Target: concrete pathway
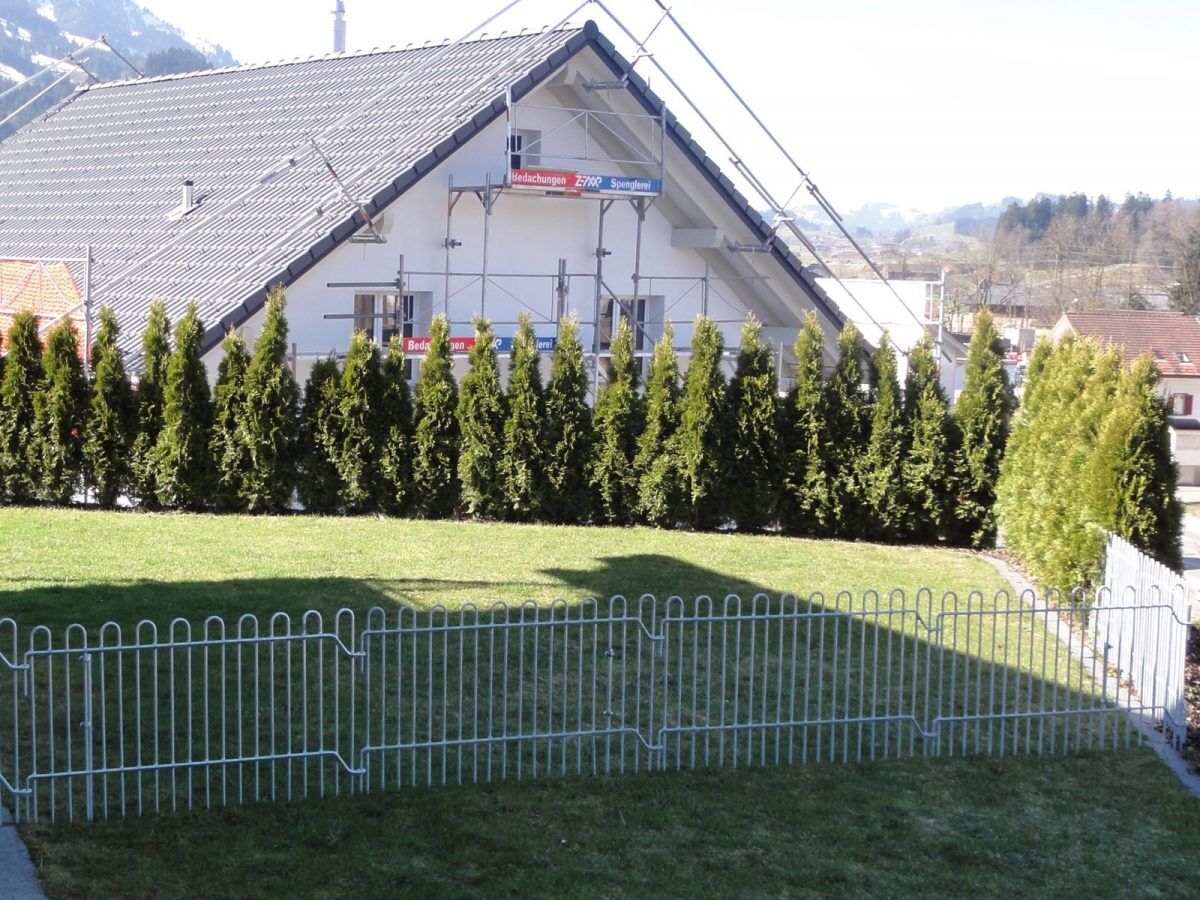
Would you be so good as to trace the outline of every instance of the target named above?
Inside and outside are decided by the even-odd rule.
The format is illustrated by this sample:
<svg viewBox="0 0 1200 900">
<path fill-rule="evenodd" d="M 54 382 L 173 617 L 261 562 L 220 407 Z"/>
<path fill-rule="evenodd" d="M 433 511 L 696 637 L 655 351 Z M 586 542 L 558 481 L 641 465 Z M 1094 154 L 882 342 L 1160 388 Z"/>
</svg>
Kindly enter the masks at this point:
<svg viewBox="0 0 1200 900">
<path fill-rule="evenodd" d="M 36 878 L 35 871 L 25 846 L 19 835 L 11 814 L 7 808 L 0 804 L 0 900 L 42 900 L 45 896 Z"/>
<path fill-rule="evenodd" d="M 1192 616 L 1194 622 L 1200 615 L 1200 516 L 1186 511 L 1183 518 L 1183 528 L 1182 545 L 1184 569 L 1183 573 L 1189 584 Z M 1200 486 L 1179 486 L 1178 493 L 1180 500 L 1186 504 L 1200 503 Z"/>
</svg>

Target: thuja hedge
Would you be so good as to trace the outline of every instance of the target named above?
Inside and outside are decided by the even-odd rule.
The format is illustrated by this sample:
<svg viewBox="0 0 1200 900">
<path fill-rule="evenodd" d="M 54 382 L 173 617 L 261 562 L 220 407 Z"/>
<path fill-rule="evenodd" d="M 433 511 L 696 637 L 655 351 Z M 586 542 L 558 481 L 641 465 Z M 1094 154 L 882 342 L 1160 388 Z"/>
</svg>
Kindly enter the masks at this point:
<svg viewBox="0 0 1200 900">
<path fill-rule="evenodd" d="M 1175 494 L 1177 471 L 1170 449 L 1167 408 L 1159 390 L 1155 361 L 1146 355 L 1125 366 L 1119 350 L 1088 339 L 1068 338 L 1055 346 L 1039 343 L 1031 357 L 1022 406 L 1017 413 L 998 488 L 997 513 L 1007 544 L 1020 555 L 1036 578 L 1046 586 L 1068 591 L 1075 586 L 1095 583 L 1100 573 L 1106 532 L 1116 533 L 1169 566 L 1179 570 L 1182 508 Z"/>
<path fill-rule="evenodd" d="M 1012 408 L 994 329 L 985 314 L 972 344 L 963 401 L 952 417 L 928 340 L 910 352 L 906 384 L 897 384 L 897 357 L 886 337 L 869 360 L 860 335 L 848 324 L 837 342 L 838 358 L 828 379 L 822 375 L 825 338 L 814 314 L 807 316 L 795 346 L 797 377 L 786 397 L 775 388 L 774 349 L 753 316 L 744 325 L 732 378 L 727 376 L 722 334 L 713 320 L 699 316 L 683 376 L 668 324 L 654 348 L 643 386 L 632 327 L 619 323 L 593 409 L 586 401 L 591 381 L 575 317 L 560 323 L 548 381 L 544 384 L 531 320 L 520 320 L 504 388 L 490 324 L 475 320 L 477 340 L 461 385 L 455 381 L 446 317 L 435 318 L 412 396 L 398 340 L 385 353 L 362 333 L 353 335 L 345 361 L 319 360 L 300 392 L 286 362 L 285 297 L 278 290 L 268 298 L 263 329 L 252 348 L 236 333 L 227 337 L 214 393 L 199 357 L 203 324 L 192 307 L 172 332 L 161 304 L 153 307 L 143 336 L 141 377 L 132 391 L 117 346 L 117 321 L 105 310 L 85 378 L 72 325 L 61 323 L 48 335 L 44 354 L 32 315 L 19 315 L 8 339 L 8 358 L 0 388 L 0 486 L 7 502 L 67 502 L 82 495 L 106 507 L 124 498 L 142 507 L 262 512 L 302 509 L 328 514 L 377 514 L 728 529 L 895 541 L 954 541 L 981 547 L 995 532 L 991 498 Z"/>
</svg>

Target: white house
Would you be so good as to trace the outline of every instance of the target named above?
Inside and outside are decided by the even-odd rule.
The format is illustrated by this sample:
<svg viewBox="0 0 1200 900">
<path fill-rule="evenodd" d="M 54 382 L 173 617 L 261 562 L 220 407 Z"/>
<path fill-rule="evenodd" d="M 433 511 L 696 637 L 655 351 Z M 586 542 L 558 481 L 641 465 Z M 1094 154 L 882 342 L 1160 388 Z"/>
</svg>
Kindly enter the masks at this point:
<svg viewBox="0 0 1200 900">
<path fill-rule="evenodd" d="M 830 349 L 845 315 L 593 23 L 581 27 L 439 46 L 357 53 L 92 86 L 0 145 L 0 259 L 86 259 L 69 264 L 89 320 L 102 304 L 117 312 L 130 362 L 135 368 L 148 303 L 162 298 L 173 321 L 195 300 L 206 325 L 206 364 L 215 373 L 220 339 L 232 327 L 256 335 L 266 294 L 274 284 L 286 287 L 296 373 L 302 379 L 315 358 L 344 351 L 354 328 L 366 330 L 382 343 L 399 331 L 417 357 L 432 316 L 446 311 L 461 350 L 472 334 L 472 315 L 489 316 L 502 340 L 512 335 L 519 311 L 529 311 L 548 348 L 562 316 L 576 310 L 589 360 L 604 360 L 615 314 L 634 320 L 639 352 L 648 353 L 666 318 L 676 324 L 676 345 L 686 349 L 694 317 L 703 311 L 719 321 L 732 348 L 748 311 L 759 317 L 778 344 L 781 375 L 805 311 L 816 310 Z"/>
</svg>

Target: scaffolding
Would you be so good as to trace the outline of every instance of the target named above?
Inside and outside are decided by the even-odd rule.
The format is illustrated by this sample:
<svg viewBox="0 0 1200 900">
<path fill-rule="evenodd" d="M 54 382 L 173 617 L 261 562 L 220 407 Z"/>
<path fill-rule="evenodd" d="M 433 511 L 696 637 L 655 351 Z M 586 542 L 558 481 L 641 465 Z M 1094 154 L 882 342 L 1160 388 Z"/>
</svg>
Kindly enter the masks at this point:
<svg viewBox="0 0 1200 900">
<path fill-rule="evenodd" d="M 665 103 L 659 114 L 621 112 L 616 109 L 567 105 L 550 107 L 514 100 L 510 89 L 505 95 L 504 179 L 497 182 L 489 175 L 482 184 L 459 185 L 448 177 L 442 272 L 405 272 L 402 255 L 397 282 L 330 282 L 329 287 L 410 291 L 420 279 L 441 278 L 442 309 L 453 326 L 465 327 L 472 319 L 451 306 L 453 300 L 477 288 L 478 300 L 471 311 L 486 317 L 490 294 L 502 293 L 528 310 L 536 323 L 556 327 L 565 310 L 571 282 L 590 278 L 590 316 L 581 317 L 579 325 L 591 328 L 592 340 L 587 353 L 596 390 L 604 356 L 602 320 L 605 307 L 631 322 L 639 349 L 649 343 L 668 315 L 655 322 L 637 314 L 640 300 L 649 293 L 648 282 L 675 279 L 695 282 L 702 295 L 701 309 L 706 315 L 714 282 L 738 279 L 715 279 L 706 260 L 704 276 L 648 276 L 643 273 L 642 246 L 646 214 L 663 194 L 667 180 L 667 115 Z M 803 188 L 807 191 L 909 315 L 909 308 L 809 176 L 675 16 L 660 0 L 651 0 L 661 12 L 645 37 L 639 39 L 604 0 L 590 0 L 570 12 L 569 17 L 592 4 L 635 46 L 632 67 L 647 59 L 727 151 L 734 169 L 767 206 L 773 217 L 771 234 L 761 245 L 726 243 L 730 253 L 770 253 L 779 230 L 784 229 L 852 299 L 865 318 L 882 329 L 872 313 L 829 266 L 786 208 Z M 554 273 L 497 273 L 490 270 L 491 220 L 501 199 L 509 196 L 592 201 L 597 204 L 594 272 L 568 272 L 565 259 Z M 667 22 L 677 31 L 800 177 L 800 183 L 783 203 L 649 50 L 648 42 Z M 636 217 L 631 295 L 614 290 L 606 266 L 605 228 L 607 215 L 617 203 L 629 203 Z M 482 205 L 482 262 L 479 272 L 456 271 L 453 252 L 463 246 L 454 229 L 454 213 L 464 196 L 472 196 Z M 540 313 L 517 292 L 503 287 L 502 280 L 542 281 L 549 287 L 550 310 Z M 585 81 L 583 87 L 592 96 L 625 89 L 628 75 L 611 82 Z M 541 113 L 550 113 L 561 120 L 550 129 L 530 134 L 522 127 Z M 549 138 L 570 133 L 575 146 L 556 146 Z M 489 24 L 521 3 L 516 0 L 489 19 Z M 764 275 L 741 278 L 767 280 Z M 326 318 L 352 318 L 334 314 Z"/>
</svg>

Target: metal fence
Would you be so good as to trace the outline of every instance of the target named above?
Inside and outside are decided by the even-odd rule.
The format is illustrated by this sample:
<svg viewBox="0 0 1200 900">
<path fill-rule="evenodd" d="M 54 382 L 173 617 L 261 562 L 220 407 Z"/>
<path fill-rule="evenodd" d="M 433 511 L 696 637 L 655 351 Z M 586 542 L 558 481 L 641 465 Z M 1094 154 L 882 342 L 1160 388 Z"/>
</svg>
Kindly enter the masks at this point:
<svg viewBox="0 0 1200 900">
<path fill-rule="evenodd" d="M 1168 741 L 1178 749 L 1186 739 L 1185 670 L 1190 607 L 1188 587 L 1183 577 L 1143 553 L 1117 535 L 1109 535 L 1106 545 L 1103 586 L 1097 593 L 1093 628 L 1104 635 L 1112 665 L 1154 709 L 1161 709 L 1161 724 Z"/>
<path fill-rule="evenodd" d="M 1141 738 L 1122 709 L 1174 723 L 1168 695 L 1136 693 L 1127 673 L 1175 665 L 1179 626 L 1174 609 L 1151 595 L 1104 597 L 1100 616 L 1079 595 L 1068 602 L 999 594 L 993 597 L 895 593 L 838 596 L 611 600 L 417 612 L 409 608 L 273 616 L 153 625 L 19 629 L 11 619 L 0 624 L 0 726 L 0 792 L 23 818 L 91 819 L 187 808 L 468 782 L 716 767 L 965 755 L 1048 754 L 1128 744 Z M 1143 637 L 1153 632 L 1170 638 L 1167 656 Z"/>
</svg>

